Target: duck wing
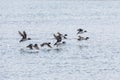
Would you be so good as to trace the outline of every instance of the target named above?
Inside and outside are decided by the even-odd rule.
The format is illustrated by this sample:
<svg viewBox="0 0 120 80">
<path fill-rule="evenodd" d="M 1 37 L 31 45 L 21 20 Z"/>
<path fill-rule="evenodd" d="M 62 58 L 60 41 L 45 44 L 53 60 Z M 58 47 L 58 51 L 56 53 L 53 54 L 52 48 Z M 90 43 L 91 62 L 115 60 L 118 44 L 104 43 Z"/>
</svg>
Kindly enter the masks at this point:
<svg viewBox="0 0 120 80">
<path fill-rule="evenodd" d="M 41 47 L 45 46 L 44 45 L 44 43 L 40 44 Z"/>
<path fill-rule="evenodd" d="M 23 34 L 19 31 L 17 32 L 21 35 L 19 36 L 22 36 L 22 38 L 26 37 L 23 35 L 25 34 Z"/>
<path fill-rule="evenodd" d="M 57 38 L 57 42 L 61 42 L 62 41 L 62 37 L 60 36 L 55 37 Z"/>
<path fill-rule="evenodd" d="M 52 48 L 51 45 L 48 44 L 48 47 Z"/>
<path fill-rule="evenodd" d="M 23 31 L 24 37 L 25 38 L 27 38 L 27 35 L 25 31 Z"/>
<path fill-rule="evenodd" d="M 57 37 L 54 33 L 53 35 L 56 40 L 57 40 Z"/>
</svg>

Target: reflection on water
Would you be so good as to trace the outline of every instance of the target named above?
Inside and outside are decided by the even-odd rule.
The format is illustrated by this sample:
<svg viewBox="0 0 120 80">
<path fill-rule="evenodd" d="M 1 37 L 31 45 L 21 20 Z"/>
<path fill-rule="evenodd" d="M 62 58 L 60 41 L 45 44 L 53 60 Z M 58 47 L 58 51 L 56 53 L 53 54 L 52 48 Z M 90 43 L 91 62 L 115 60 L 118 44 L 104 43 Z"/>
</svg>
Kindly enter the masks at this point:
<svg viewBox="0 0 120 80">
<path fill-rule="evenodd" d="M 39 50 L 35 50 L 25 49 L 21 49 L 19 50 L 21 54 L 28 53 L 38 53 L 42 52 L 47 53 L 52 52 L 56 53 L 57 51 L 57 53 L 63 51 L 63 49 L 61 48 L 50 48 L 52 49 L 47 48 L 43 48 Z"/>
<path fill-rule="evenodd" d="M 88 46 L 89 45 L 78 45 L 79 48 L 82 49 L 86 48 L 87 50 Z"/>
<path fill-rule="evenodd" d="M 27 53 L 31 54 L 34 53 L 40 53 L 38 52 L 40 51 L 36 50 L 24 49 L 20 49 L 20 53 L 22 54 Z"/>
</svg>

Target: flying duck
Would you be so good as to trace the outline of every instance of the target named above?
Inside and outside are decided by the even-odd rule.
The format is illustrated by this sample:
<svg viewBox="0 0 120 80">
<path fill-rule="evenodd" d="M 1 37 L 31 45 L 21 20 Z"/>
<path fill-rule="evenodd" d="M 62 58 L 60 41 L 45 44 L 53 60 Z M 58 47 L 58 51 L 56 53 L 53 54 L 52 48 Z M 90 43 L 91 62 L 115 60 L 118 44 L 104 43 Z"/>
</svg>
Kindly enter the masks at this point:
<svg viewBox="0 0 120 80">
<path fill-rule="evenodd" d="M 59 32 L 57 32 L 58 36 L 60 36 L 64 39 L 68 39 L 67 38 L 68 35 L 66 34 L 62 34 Z"/>
<path fill-rule="evenodd" d="M 60 42 L 62 41 L 62 37 L 61 34 L 55 35 L 56 34 L 53 35 L 57 41 L 56 42 L 54 45 L 56 45 Z"/>
<path fill-rule="evenodd" d="M 22 34 L 19 30 L 18 33 L 21 35 L 22 39 L 18 42 L 22 42 L 27 40 L 31 40 L 31 38 L 28 38 L 26 32 L 24 30 Z"/>
<path fill-rule="evenodd" d="M 76 30 L 78 31 L 77 34 L 81 34 L 87 32 L 87 31 L 80 28 Z"/>
<path fill-rule="evenodd" d="M 37 44 L 32 45 L 34 44 L 30 44 L 27 46 L 26 47 L 32 50 L 35 49 L 39 50 L 39 48 Z"/>
<path fill-rule="evenodd" d="M 84 37 L 78 36 L 78 39 L 76 39 L 80 41 L 81 40 L 88 40 L 90 38 L 88 37 Z"/>
<path fill-rule="evenodd" d="M 46 45 L 47 46 L 51 48 L 52 48 L 50 44 L 52 43 L 49 42 L 45 42 L 40 45 L 42 47 Z"/>
</svg>

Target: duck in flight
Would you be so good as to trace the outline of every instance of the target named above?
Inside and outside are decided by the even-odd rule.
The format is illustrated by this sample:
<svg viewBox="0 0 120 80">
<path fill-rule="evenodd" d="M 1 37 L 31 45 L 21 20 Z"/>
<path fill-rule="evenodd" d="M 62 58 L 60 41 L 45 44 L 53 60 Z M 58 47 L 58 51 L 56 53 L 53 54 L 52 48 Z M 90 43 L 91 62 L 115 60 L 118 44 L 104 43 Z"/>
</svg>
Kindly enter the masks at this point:
<svg viewBox="0 0 120 80">
<path fill-rule="evenodd" d="M 60 36 L 62 37 L 60 38 L 67 39 L 68 34 L 67 36 L 67 34 L 62 34 L 59 32 L 57 32 L 57 35 Z"/>
<path fill-rule="evenodd" d="M 84 37 L 78 36 L 78 40 L 77 38 L 78 41 L 84 40 L 88 40 L 90 38 L 88 37 Z"/>
<path fill-rule="evenodd" d="M 31 50 L 35 49 L 38 50 L 39 50 L 39 48 L 37 44 L 32 45 L 34 44 L 32 44 L 27 45 L 29 46 L 25 46 Z"/>
<path fill-rule="evenodd" d="M 26 32 L 24 30 L 23 33 L 19 31 L 18 32 L 22 38 L 19 42 L 22 42 L 27 40 L 31 40 L 31 38 L 28 38 Z"/>
<path fill-rule="evenodd" d="M 81 34 L 87 32 L 87 31 L 80 28 L 76 30 L 78 31 L 77 34 Z"/>
<path fill-rule="evenodd" d="M 42 47 L 46 45 L 47 46 L 50 48 L 52 48 L 51 44 L 50 46 L 51 43 L 49 42 L 45 42 L 40 45 Z"/>
<path fill-rule="evenodd" d="M 53 34 L 55 35 L 53 35 L 56 40 L 57 40 L 55 44 L 53 45 L 56 45 L 62 41 L 62 34 L 58 33 L 58 35 Z"/>
</svg>

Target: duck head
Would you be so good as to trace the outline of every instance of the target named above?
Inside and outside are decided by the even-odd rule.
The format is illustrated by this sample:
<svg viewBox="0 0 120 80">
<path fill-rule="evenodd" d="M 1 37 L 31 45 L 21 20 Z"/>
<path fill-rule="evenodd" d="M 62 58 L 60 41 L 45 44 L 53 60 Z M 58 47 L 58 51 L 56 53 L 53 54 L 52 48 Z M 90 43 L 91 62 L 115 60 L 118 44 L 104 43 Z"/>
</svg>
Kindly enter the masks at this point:
<svg viewBox="0 0 120 80">
<path fill-rule="evenodd" d="M 90 39 L 88 38 L 90 37 L 86 37 L 86 40 Z"/>
</svg>

